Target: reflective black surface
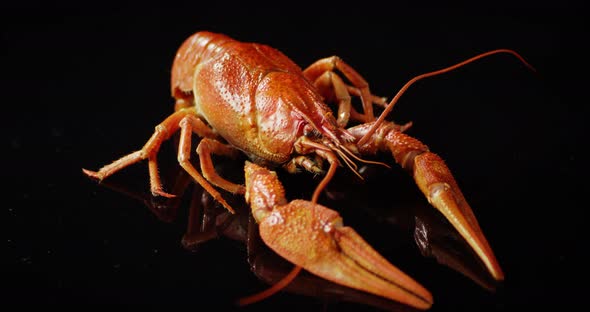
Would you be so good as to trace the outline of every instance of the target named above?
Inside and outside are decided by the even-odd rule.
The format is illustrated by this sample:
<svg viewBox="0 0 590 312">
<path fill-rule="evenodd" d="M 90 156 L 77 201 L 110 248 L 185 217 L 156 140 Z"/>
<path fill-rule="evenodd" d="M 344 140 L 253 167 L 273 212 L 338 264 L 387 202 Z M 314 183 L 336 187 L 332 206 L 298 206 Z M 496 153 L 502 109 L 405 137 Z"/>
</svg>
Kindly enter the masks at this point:
<svg viewBox="0 0 590 312">
<path fill-rule="evenodd" d="M 265 43 L 278 48 L 303 67 L 320 58 L 338 54 L 367 78 L 374 94 L 391 97 L 410 78 L 491 49 L 508 47 L 519 52 L 539 71 L 533 74 L 511 56 L 494 56 L 447 75 L 429 79 L 412 86 L 393 111 L 390 118 L 398 122 L 414 121 L 408 133 L 420 139 L 447 162 L 475 213 L 506 275 L 506 282 L 491 286 L 473 279 L 422 255 L 414 240 L 414 224 L 423 225 L 427 203 L 405 171 L 376 169 L 364 185 L 347 174 L 332 188 L 335 198 L 322 198 L 387 258 L 425 285 L 435 296 L 434 310 L 515 311 L 545 306 L 568 306 L 582 303 L 588 289 L 585 249 L 587 167 L 582 149 L 587 143 L 587 55 L 585 45 L 587 15 L 580 5 L 570 3 L 554 7 L 502 7 L 461 9 L 421 7 L 391 9 L 367 3 L 316 7 L 291 2 L 293 8 L 236 6 L 225 2 L 176 4 L 148 2 L 110 6 L 56 5 L 31 3 L 9 4 L 2 10 L 3 168 L 6 250 L 2 297 L 7 303 L 104 303 L 191 304 L 195 310 L 215 304 L 219 310 L 254 311 L 269 309 L 327 311 L 346 309 L 373 312 L 378 304 L 349 302 L 283 293 L 250 307 L 235 308 L 234 299 L 266 289 L 267 285 L 252 272 L 245 243 L 223 235 L 200 246 L 196 252 L 187 251 L 180 243 L 185 231 L 190 192 L 181 201 L 177 219 L 170 223 L 162 222 L 139 200 L 91 181 L 82 174 L 81 168 L 95 169 L 142 146 L 155 126 L 174 109 L 169 92 L 169 71 L 177 48 L 185 38 L 199 29 L 224 33 L 240 40 Z M 148 190 L 147 164 L 140 163 L 118 174 L 113 180 L 140 197 Z M 309 190 L 317 181 L 310 174 L 284 178 L 290 197 L 310 196 Z M 163 173 L 174 171 L 176 158 L 171 144 L 164 145 L 160 158 Z M 234 175 L 241 166 L 234 164 Z"/>
</svg>

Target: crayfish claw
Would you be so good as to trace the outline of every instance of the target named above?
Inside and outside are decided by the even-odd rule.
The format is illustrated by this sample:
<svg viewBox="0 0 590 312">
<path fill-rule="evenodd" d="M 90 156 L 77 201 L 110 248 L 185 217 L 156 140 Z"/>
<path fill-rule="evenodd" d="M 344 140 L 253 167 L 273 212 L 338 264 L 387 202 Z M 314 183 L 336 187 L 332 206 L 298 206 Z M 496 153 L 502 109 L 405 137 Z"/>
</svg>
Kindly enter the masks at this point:
<svg viewBox="0 0 590 312">
<path fill-rule="evenodd" d="M 429 202 L 444 215 L 471 247 L 482 261 L 490 273 L 496 280 L 500 281 L 504 279 L 504 274 L 486 238 L 483 233 L 473 212 L 460 190 L 450 171 L 441 158 L 435 154 L 427 152 L 415 157 L 414 162 L 414 176 L 417 184 L 426 196 Z"/>
<path fill-rule="evenodd" d="M 380 125 L 369 137 L 368 143 L 361 148 L 361 152 L 365 154 L 375 154 L 378 150 L 385 151 L 389 150 L 398 164 L 412 175 L 417 185 L 432 206 L 438 210 L 452 225 L 471 247 L 481 260 L 495 280 L 500 281 L 504 279 L 504 274 L 471 208 L 461 191 L 450 170 L 442 159 L 437 155 L 429 151 L 428 147 L 418 140 L 403 133 L 403 129 L 389 121 Z M 357 126 L 347 130 L 359 139 L 369 134 L 374 124 L 370 123 Z"/>
<path fill-rule="evenodd" d="M 264 168 L 248 162 L 246 166 L 246 199 L 250 203 L 254 217 L 259 224 L 260 235 L 265 244 L 282 257 L 316 275 L 339 284 L 403 303 L 419 309 L 428 309 L 433 303 L 432 295 L 424 287 L 390 263 L 367 243 L 353 228 L 343 226 L 341 216 L 335 211 L 310 201 L 300 200 L 286 201 L 283 188 L 274 173 Z"/>
</svg>

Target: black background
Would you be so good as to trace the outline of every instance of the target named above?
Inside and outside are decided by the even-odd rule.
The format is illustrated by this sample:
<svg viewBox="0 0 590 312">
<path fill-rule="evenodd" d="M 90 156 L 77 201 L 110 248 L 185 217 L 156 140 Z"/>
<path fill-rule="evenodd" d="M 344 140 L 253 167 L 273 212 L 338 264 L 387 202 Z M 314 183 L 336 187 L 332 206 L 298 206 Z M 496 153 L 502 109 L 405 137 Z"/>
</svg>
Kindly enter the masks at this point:
<svg viewBox="0 0 590 312">
<path fill-rule="evenodd" d="M 539 71 L 533 74 L 511 56 L 500 55 L 487 58 L 453 73 L 423 81 L 411 87 L 393 111 L 392 118 L 399 122 L 414 121 L 410 134 L 422 140 L 446 160 L 470 202 L 506 274 L 506 281 L 492 294 L 456 272 L 420 255 L 410 236 L 400 242 L 377 217 L 373 226 L 362 206 L 348 220 L 343 210 L 344 219 L 391 260 L 430 289 L 436 299 L 432 311 L 457 310 L 513 311 L 544 306 L 567 306 L 582 303 L 587 292 L 585 220 L 586 164 L 582 148 L 587 142 L 586 114 L 588 109 L 587 13 L 581 4 L 564 1 L 555 6 L 524 3 L 483 7 L 437 7 L 424 3 L 408 6 L 396 2 L 383 6 L 368 1 L 326 4 L 289 2 L 266 5 L 161 1 L 71 4 L 28 1 L 2 5 L 2 128 L 3 138 L 2 168 L 7 254 L 4 258 L 2 301 L 9 303 L 102 303 L 191 304 L 193 310 L 215 305 L 220 310 L 236 309 L 231 300 L 267 288 L 249 269 L 243 244 L 222 238 L 208 243 L 196 253 L 188 252 L 179 243 L 186 224 L 182 220 L 170 224 L 159 221 L 138 201 L 100 186 L 82 175 L 81 167 L 94 170 L 120 156 L 139 148 L 153 131 L 153 127 L 174 109 L 169 92 L 169 72 L 176 50 L 185 38 L 199 30 L 221 32 L 240 40 L 265 43 L 279 49 L 303 67 L 320 58 L 337 54 L 354 67 L 370 82 L 373 93 L 391 97 L 410 77 L 457 62 L 486 50 L 508 47 L 519 52 Z M 400 198 L 426 204 L 409 177 L 395 168 L 370 187 L 371 201 L 384 203 L 395 211 Z M 282 293 L 243 310 L 297 309 L 324 310 L 350 309 L 372 311 L 371 305 L 322 300 L 311 297 Z M 118 174 L 138 192 L 147 190 L 147 166 L 143 163 Z M 173 165 L 175 158 L 173 149 L 164 149 L 161 163 Z M 316 183 L 309 174 L 300 180 Z"/>
</svg>

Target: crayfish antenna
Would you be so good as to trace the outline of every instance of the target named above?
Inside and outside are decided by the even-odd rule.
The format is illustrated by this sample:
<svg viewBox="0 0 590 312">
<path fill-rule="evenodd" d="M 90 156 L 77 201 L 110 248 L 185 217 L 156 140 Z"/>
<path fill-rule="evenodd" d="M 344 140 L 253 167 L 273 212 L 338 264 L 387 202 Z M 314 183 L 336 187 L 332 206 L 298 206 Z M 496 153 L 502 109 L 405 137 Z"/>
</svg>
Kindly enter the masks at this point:
<svg viewBox="0 0 590 312">
<path fill-rule="evenodd" d="M 361 158 L 354 154 L 354 153 L 344 146 L 340 146 L 341 150 L 345 152 L 354 159 L 360 162 L 368 164 L 379 165 L 383 166 L 389 169 L 392 167 L 383 162 L 375 161 L 373 161 Z M 355 169 L 357 168 L 355 164 Z"/>
<path fill-rule="evenodd" d="M 337 148 L 330 146 L 339 156 L 346 164 L 347 166 L 348 167 L 358 175 L 357 171 L 358 167 L 347 155 L 347 154 L 343 152 L 344 147 L 342 146 L 337 147 Z"/>
<path fill-rule="evenodd" d="M 524 65 L 532 71 L 536 73 L 536 69 L 525 60 L 521 55 L 514 51 L 509 49 L 497 49 L 482 53 L 458 63 L 435 71 L 429 72 L 416 76 L 408 81 L 397 93 L 386 107 L 379 117 L 374 123 L 370 130 L 357 142 L 359 146 L 365 145 L 372 135 L 383 122 L 403 93 L 414 83 L 422 79 L 446 73 L 454 70 L 473 62 L 494 54 L 505 53 L 511 54 L 518 58 Z"/>
<path fill-rule="evenodd" d="M 296 277 L 300 272 L 303 267 L 296 265 L 289 273 L 278 282 L 267 289 L 263 291 L 250 296 L 239 298 L 236 304 L 240 306 L 245 306 L 251 304 L 261 301 L 275 294 L 283 289 L 291 283 Z"/>
<path fill-rule="evenodd" d="M 324 189 L 327 185 L 334 175 L 336 171 L 336 169 L 339 163 L 336 161 L 332 161 L 328 170 L 328 171 L 322 180 L 318 185 L 316 188 L 312 197 L 312 202 L 316 204 L 319 197 L 319 196 Z M 357 171 L 353 169 L 354 173 L 355 172 Z"/>
<path fill-rule="evenodd" d="M 390 166 L 382 162 L 374 161 L 363 159 L 354 154 L 352 151 L 342 144 L 337 143 L 336 142 L 337 146 L 330 142 L 325 143 L 331 150 L 335 151 L 353 173 L 362 180 L 365 180 L 362 176 L 358 171 L 358 167 L 356 163 L 352 159 L 363 163 L 377 165 L 381 165 L 386 167 L 391 168 Z"/>
</svg>

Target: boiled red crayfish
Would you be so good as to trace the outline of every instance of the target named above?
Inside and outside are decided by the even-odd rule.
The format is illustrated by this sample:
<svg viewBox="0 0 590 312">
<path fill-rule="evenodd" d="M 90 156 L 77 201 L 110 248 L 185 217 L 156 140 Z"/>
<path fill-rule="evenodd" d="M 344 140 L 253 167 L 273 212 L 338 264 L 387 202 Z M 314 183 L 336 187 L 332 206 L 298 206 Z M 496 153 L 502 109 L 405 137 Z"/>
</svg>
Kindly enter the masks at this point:
<svg viewBox="0 0 590 312">
<path fill-rule="evenodd" d="M 365 79 L 337 56 L 321 59 L 303 70 L 282 53 L 266 45 L 239 42 L 224 35 L 207 32 L 198 32 L 187 39 L 178 50 L 172 69 L 171 92 L 176 101 L 175 111 L 156 127 L 153 135 L 142 148 L 119 159 L 95 172 L 83 169 L 88 176 L 101 180 L 134 163 L 147 159 L 152 193 L 157 196 L 175 196 L 164 191 L 158 174 L 157 155 L 161 144 L 179 131 L 178 162 L 189 175 L 230 212 L 235 212 L 216 188 L 245 196 L 260 227 L 261 237 L 270 248 L 297 266 L 331 281 L 388 298 L 422 309 L 428 309 L 433 303 L 431 294 L 421 285 L 392 265 L 350 228 L 342 225 L 338 213 L 317 203 L 320 194 L 342 164 L 358 175 L 356 162 L 383 164 L 364 159 L 380 152 L 390 152 L 397 163 L 411 174 L 429 202 L 445 216 L 474 250 L 495 279 L 502 280 L 504 275 L 468 204 L 443 160 L 418 140 L 403 133 L 411 124 L 399 125 L 385 119 L 399 98 L 411 84 L 421 79 L 450 71 L 471 62 L 496 53 L 510 53 L 530 67 L 522 57 L 512 50 L 502 49 L 484 53 L 452 66 L 414 77 L 403 86 L 388 104 L 385 99 L 372 94 Z M 311 197 L 311 201 L 303 200 L 286 201 L 283 187 L 269 168 L 281 167 L 292 173 L 301 169 L 324 176 Z M 212 154 L 234 157 L 242 152 L 250 159 L 245 168 L 245 186 L 227 180 L 217 174 L 211 158 Z M 192 133 L 201 138 L 197 148 L 202 175 L 190 162 Z M 362 112 L 352 105 L 352 96 L 361 97 Z M 374 115 L 374 104 L 384 108 L 378 119 Z M 336 115 L 327 103 L 332 103 Z M 326 161 L 329 169 L 323 169 Z"/>
</svg>

